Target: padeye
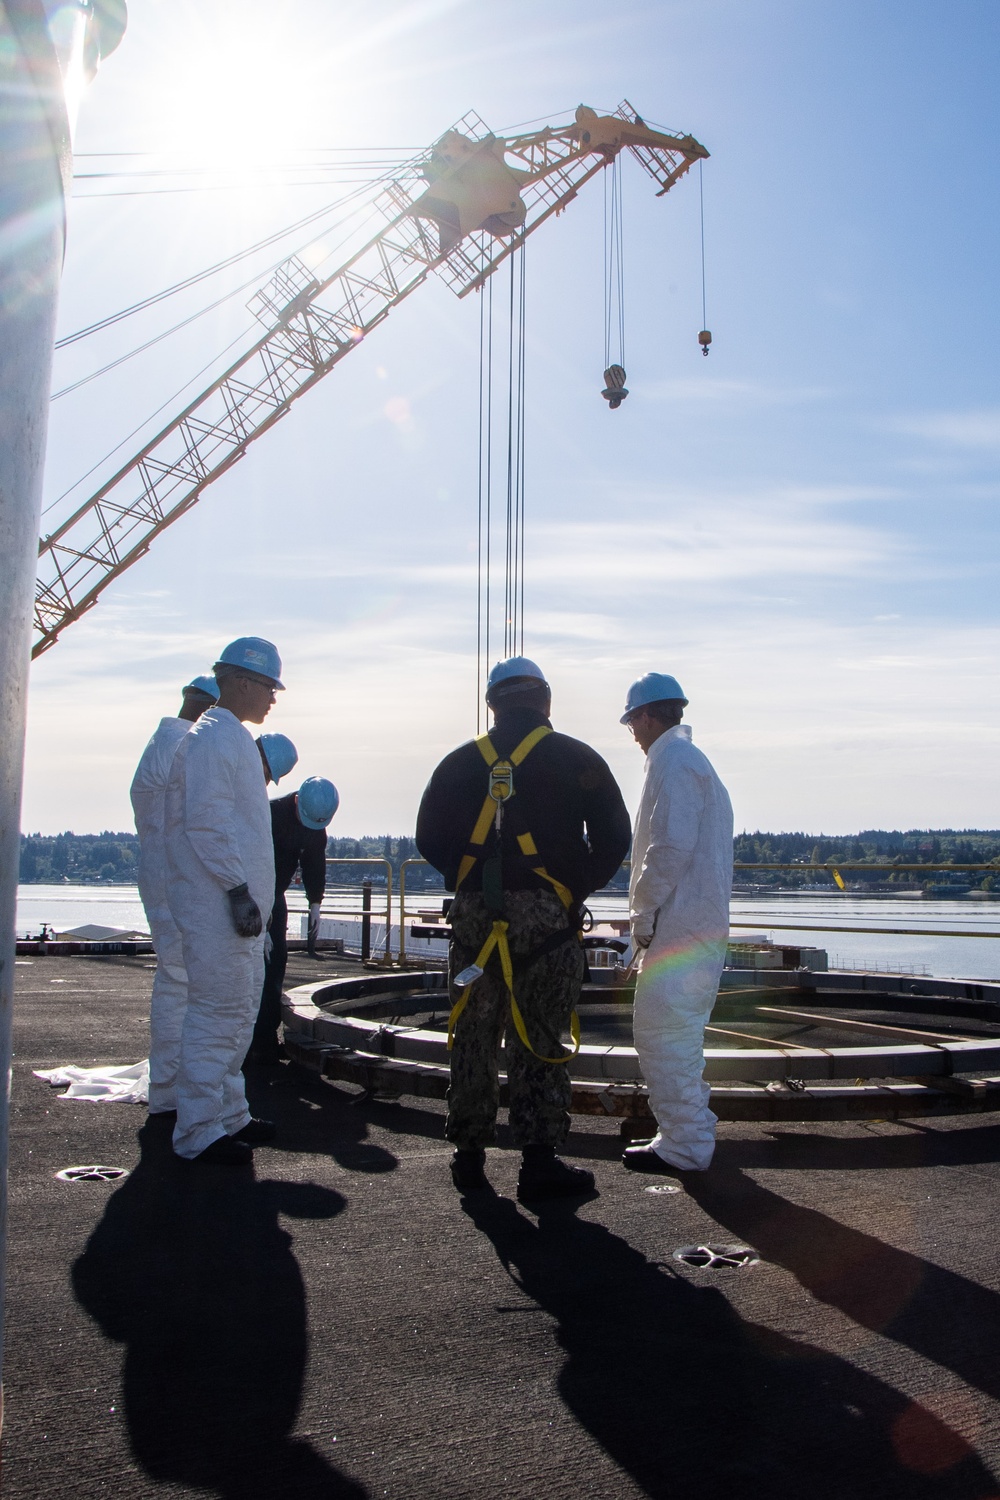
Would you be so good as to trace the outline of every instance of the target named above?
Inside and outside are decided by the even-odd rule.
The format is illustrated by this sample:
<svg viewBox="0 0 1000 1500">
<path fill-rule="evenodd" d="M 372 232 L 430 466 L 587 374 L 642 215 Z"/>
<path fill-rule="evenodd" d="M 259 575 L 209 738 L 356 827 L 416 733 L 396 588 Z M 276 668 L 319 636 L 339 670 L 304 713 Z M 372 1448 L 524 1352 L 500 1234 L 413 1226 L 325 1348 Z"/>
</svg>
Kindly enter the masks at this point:
<svg viewBox="0 0 1000 1500">
<path fill-rule="evenodd" d="M 577 1054 L 580 1046 L 580 1021 L 575 1009 L 570 1020 L 573 1051 L 557 1058 L 544 1057 L 532 1048 L 514 992 L 514 966 L 507 939 L 508 922 L 502 919 L 503 897 L 500 838 L 505 803 L 514 795 L 514 771 L 541 740 L 553 732 L 548 725 L 537 726 L 521 741 L 507 759 L 500 758 L 487 733 L 474 741 L 490 770 L 489 787 L 460 866 L 456 883 L 456 893 L 482 856 L 491 823 L 497 828 L 497 852 L 483 861 L 482 886 L 486 910 L 494 914 L 493 926 L 473 965 L 462 971 L 453 981 L 463 989 L 450 1014 L 448 1028 L 448 1049 L 453 1046 L 455 1028 L 472 990 L 496 948 L 510 1000 L 512 1016 L 518 1036 L 528 1051 L 546 1063 L 564 1064 Z M 569 940 L 580 938 L 576 927 L 572 923 L 554 933 L 518 964 L 523 968 Z M 530 868 L 553 887 L 568 914 L 574 906 L 572 892 L 538 863 Z M 516 836 L 521 854 L 529 860 L 539 854 L 530 830 Z"/>
</svg>

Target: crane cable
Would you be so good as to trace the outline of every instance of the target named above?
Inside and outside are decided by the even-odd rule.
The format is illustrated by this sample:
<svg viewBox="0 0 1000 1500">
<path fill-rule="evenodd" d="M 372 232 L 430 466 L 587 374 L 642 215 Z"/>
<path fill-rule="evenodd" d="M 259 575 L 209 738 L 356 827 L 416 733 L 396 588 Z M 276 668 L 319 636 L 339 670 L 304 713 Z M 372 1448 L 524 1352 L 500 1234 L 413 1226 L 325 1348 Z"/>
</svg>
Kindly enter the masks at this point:
<svg viewBox="0 0 1000 1500">
<path fill-rule="evenodd" d="M 367 183 L 335 201 L 255 243 L 164 289 L 121 310 L 57 340 L 53 348 L 60 350 L 115 324 L 201 282 L 318 221 L 336 209 L 344 207 L 368 187 Z"/>
<path fill-rule="evenodd" d="M 510 281 L 507 301 L 506 410 L 494 411 L 494 365 L 502 358 L 500 338 L 494 338 L 493 278 L 489 278 L 480 290 L 477 558 L 476 654 L 476 711 L 477 733 L 481 730 L 485 689 L 493 649 L 502 639 L 504 658 L 524 651 L 525 465 L 525 275 L 524 240 L 520 236 L 510 257 Z M 493 493 L 502 488 L 505 498 L 503 517 L 503 588 L 501 597 L 500 578 L 494 578 L 500 554 L 500 538 L 494 536 L 498 517 L 494 516 Z M 494 429 L 506 421 L 506 443 L 494 445 Z M 493 619 L 502 599 L 503 625 Z M 502 463 L 504 472 L 495 472 Z"/>
<path fill-rule="evenodd" d="M 159 303 L 175 293 L 187 289 L 221 270 L 227 269 L 239 261 L 339 209 L 347 210 L 341 218 L 326 226 L 326 233 L 340 230 L 354 218 L 363 206 L 356 201 L 392 177 L 390 172 L 373 182 L 365 184 L 331 204 L 233 256 L 122 311 L 69 336 L 55 345 L 57 349 L 113 325 L 134 313 Z M 193 323 L 249 288 L 258 286 L 289 260 L 289 254 L 283 253 L 279 259 L 209 304 L 134 348 L 52 394 L 49 401 L 54 402 L 107 373 Z M 348 240 L 343 239 L 335 246 L 325 250 L 323 261 L 328 261 Z"/>
<path fill-rule="evenodd" d="M 506 507 L 504 647 L 505 657 L 523 653 L 524 641 L 523 604 L 524 492 L 524 332 L 525 328 L 524 285 L 524 240 L 510 257 L 509 327 L 506 480 L 507 503 Z"/>
<path fill-rule="evenodd" d="M 702 286 L 702 328 L 698 336 L 698 341 L 704 356 L 708 356 L 712 339 L 712 335 L 707 326 L 707 307 L 704 206 L 703 160 L 699 160 L 699 193 L 701 272 Z"/>
<path fill-rule="evenodd" d="M 604 284 L 605 386 L 601 394 L 612 410 L 616 410 L 627 396 L 625 360 L 624 284 L 622 183 L 620 158 L 616 155 L 604 180 Z"/>
</svg>

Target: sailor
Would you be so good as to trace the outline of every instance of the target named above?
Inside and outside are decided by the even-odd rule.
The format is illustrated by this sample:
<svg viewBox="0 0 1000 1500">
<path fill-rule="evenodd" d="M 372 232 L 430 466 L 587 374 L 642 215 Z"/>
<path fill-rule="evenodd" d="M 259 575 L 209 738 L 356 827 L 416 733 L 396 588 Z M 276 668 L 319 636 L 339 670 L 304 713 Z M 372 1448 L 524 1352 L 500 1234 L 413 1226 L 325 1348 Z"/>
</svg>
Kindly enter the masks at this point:
<svg viewBox="0 0 1000 1500">
<path fill-rule="evenodd" d="M 269 808 L 261 756 L 244 722 L 262 723 L 282 687 L 278 652 L 270 642 L 247 636 L 227 645 L 214 669 L 219 686 L 219 704 L 205 713 L 181 742 L 172 762 L 167 788 L 165 825 L 169 907 L 181 934 L 188 985 L 176 1083 L 177 1119 L 173 1139 L 175 1153 L 186 1159 L 237 1165 L 252 1161 L 252 1146 L 274 1137 L 273 1124 L 250 1117 L 241 1066 L 249 1046 L 262 983 L 264 936 L 274 894 L 274 862 Z"/>
<path fill-rule="evenodd" d="M 164 838 L 164 798 L 170 766 L 178 744 L 205 710 L 216 702 L 219 690 L 215 678 L 207 674 L 193 678 L 182 690 L 182 705 L 176 717 L 164 717 L 144 750 L 129 790 L 139 842 L 138 885 L 157 959 L 151 998 L 149 1064 L 149 1114 L 170 1115 L 176 1110 L 175 1084 L 181 1024 L 186 1003 L 187 981 L 179 932 L 168 907 L 166 887 L 166 856 Z"/>
<path fill-rule="evenodd" d="M 585 1193 L 593 1189 L 593 1173 L 564 1164 L 555 1153 L 568 1136 L 571 1087 L 567 1064 L 575 1053 L 561 1044 L 567 1027 L 579 1038 L 575 1009 L 586 966 L 580 940 L 583 901 L 611 878 L 628 850 L 629 820 L 619 789 L 605 761 L 588 745 L 553 731 L 549 718 L 552 694 L 540 667 L 525 657 L 513 657 L 493 667 L 485 696 L 495 721 L 492 731 L 450 753 L 434 771 L 419 808 L 416 839 L 419 850 L 456 893 L 451 909 L 452 1046 L 447 1137 L 455 1146 L 451 1167 L 454 1184 L 462 1192 L 486 1189 L 485 1147 L 495 1139 L 500 1044 L 505 1040 L 510 1125 L 515 1145 L 523 1151 L 517 1193 L 524 1201 Z"/>
<path fill-rule="evenodd" d="M 733 813 L 728 793 L 705 755 L 692 744 L 690 728 L 680 722 L 688 701 L 675 677 L 651 671 L 630 686 L 622 718 L 646 756 L 645 776 L 633 834 L 630 891 L 630 921 L 633 944 L 640 955 L 634 1007 L 634 1040 L 658 1130 L 652 1141 L 627 1148 L 622 1159 L 628 1169 L 665 1175 L 707 1170 L 714 1152 L 716 1117 L 709 1107 L 709 1087 L 704 1081 L 704 1031 L 717 995 L 728 939 L 733 859 Z"/>
<path fill-rule="evenodd" d="M 274 899 L 270 929 L 271 948 L 265 959 L 265 970 L 259 1009 L 247 1061 L 264 1066 L 277 1066 L 282 1054 L 277 1032 L 281 1022 L 281 994 L 287 962 L 287 890 L 299 868 L 309 905 L 307 933 L 312 944 L 318 935 L 321 905 L 325 891 L 327 828 L 339 806 L 339 795 L 333 783 L 322 777 L 310 777 L 294 792 L 269 802 L 275 867 Z"/>
</svg>

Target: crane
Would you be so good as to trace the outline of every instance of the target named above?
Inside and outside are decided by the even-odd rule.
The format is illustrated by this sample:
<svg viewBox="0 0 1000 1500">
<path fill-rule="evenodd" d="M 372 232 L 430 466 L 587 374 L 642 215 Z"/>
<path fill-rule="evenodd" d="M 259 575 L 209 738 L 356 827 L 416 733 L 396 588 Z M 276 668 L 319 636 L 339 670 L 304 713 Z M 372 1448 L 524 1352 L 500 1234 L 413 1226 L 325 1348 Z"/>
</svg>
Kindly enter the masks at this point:
<svg viewBox="0 0 1000 1500">
<path fill-rule="evenodd" d="M 62 630 L 91 608 L 108 585 L 145 554 L 156 537 L 197 503 L 206 487 L 239 461 L 252 443 L 287 413 L 293 401 L 317 384 L 434 271 L 462 298 L 479 289 L 525 237 L 567 206 L 589 180 L 628 150 L 665 194 L 708 150 L 692 137 L 649 127 L 626 101 L 611 115 L 580 105 L 572 122 L 499 138 L 470 112 L 423 154 L 394 170 L 373 206 L 385 222 L 359 250 L 331 274 L 319 280 L 301 259 L 292 255 L 248 304 L 266 332 L 39 544 L 32 658 L 52 647 Z"/>
</svg>

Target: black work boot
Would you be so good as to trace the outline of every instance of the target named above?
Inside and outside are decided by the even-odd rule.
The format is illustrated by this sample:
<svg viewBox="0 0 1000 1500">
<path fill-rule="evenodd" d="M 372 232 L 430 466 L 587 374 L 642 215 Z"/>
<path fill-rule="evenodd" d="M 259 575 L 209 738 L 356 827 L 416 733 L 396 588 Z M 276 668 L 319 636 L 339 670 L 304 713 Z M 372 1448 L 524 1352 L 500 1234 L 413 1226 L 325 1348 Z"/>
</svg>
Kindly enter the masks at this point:
<svg viewBox="0 0 1000 1500">
<path fill-rule="evenodd" d="M 586 1169 L 573 1167 L 564 1162 L 556 1155 L 554 1146 L 532 1145 L 523 1149 L 517 1192 L 518 1199 L 523 1202 L 554 1198 L 584 1196 L 594 1190 L 595 1181 L 593 1173 Z"/>
<path fill-rule="evenodd" d="M 484 1172 L 486 1154 L 484 1149 L 465 1149 L 459 1148 L 454 1151 L 450 1164 L 452 1177 L 455 1188 L 462 1193 L 481 1191 L 489 1188 L 489 1184 Z"/>
</svg>

